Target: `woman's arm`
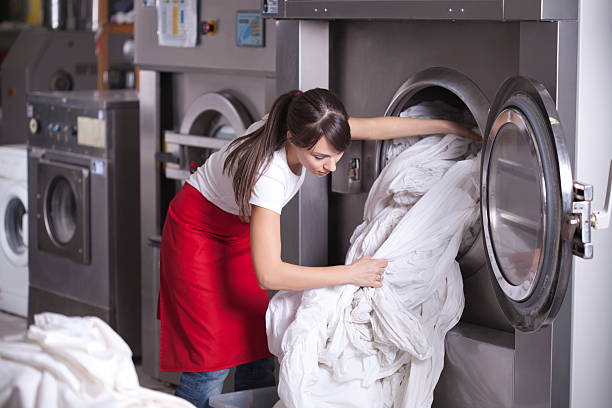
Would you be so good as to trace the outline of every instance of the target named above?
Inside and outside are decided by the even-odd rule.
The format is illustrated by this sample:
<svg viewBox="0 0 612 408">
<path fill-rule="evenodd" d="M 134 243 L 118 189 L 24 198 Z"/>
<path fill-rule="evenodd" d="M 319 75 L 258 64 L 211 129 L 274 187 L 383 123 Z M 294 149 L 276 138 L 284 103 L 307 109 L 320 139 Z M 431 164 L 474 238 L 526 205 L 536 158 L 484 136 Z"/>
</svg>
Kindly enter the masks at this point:
<svg viewBox="0 0 612 408">
<path fill-rule="evenodd" d="M 350 265 L 342 265 L 326 267 L 305 267 L 286 263 L 281 260 L 280 215 L 268 209 L 252 205 L 252 209 L 250 225 L 251 249 L 254 267 L 260 287 L 264 289 L 277 290 L 300 290 L 351 283 L 359 286 L 382 287 L 382 275 L 387 264 L 387 260 L 364 257 Z"/>
<path fill-rule="evenodd" d="M 477 140 L 481 140 L 481 137 L 472 131 L 468 126 L 451 121 L 431 119 L 403 118 L 394 116 L 386 117 L 364 118 L 359 118 L 349 117 L 349 123 L 352 139 L 377 140 L 392 139 L 411 136 L 435 134 L 448 134 L 450 133 Z"/>
</svg>

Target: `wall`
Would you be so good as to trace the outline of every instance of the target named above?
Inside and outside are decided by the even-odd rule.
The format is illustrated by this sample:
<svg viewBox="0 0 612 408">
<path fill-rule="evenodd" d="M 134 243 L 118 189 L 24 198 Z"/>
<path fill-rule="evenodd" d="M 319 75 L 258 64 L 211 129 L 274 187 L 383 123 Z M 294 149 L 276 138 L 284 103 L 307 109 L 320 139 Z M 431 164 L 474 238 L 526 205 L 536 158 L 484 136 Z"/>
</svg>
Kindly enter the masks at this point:
<svg viewBox="0 0 612 408">
<path fill-rule="evenodd" d="M 612 376 L 612 350 L 610 340 L 612 336 L 612 297 L 610 293 L 612 285 L 612 229 L 594 231 L 592 238 L 594 245 L 594 260 L 575 259 L 575 273 L 573 279 L 573 295 L 572 364 L 571 405 L 576 408 L 587 407 L 612 407 L 612 388 L 609 383 Z M 607 119 L 612 111 L 612 49 L 609 44 L 612 37 L 612 3 L 608 0 L 582 0 L 580 6 L 580 17 L 578 67 L 578 111 L 576 149 L 576 179 L 593 184 L 594 188 L 593 208 L 602 209 L 609 167 L 612 156 L 612 139 Z"/>
</svg>

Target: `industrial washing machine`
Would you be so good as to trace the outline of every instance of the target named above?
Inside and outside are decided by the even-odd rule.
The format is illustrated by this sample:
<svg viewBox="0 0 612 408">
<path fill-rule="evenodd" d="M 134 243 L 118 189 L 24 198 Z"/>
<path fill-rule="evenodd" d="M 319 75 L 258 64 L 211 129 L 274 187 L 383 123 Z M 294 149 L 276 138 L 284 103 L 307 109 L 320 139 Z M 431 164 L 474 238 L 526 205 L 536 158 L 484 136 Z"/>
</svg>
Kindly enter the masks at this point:
<svg viewBox="0 0 612 408">
<path fill-rule="evenodd" d="M 140 67 L 140 163 L 142 262 L 143 367 L 148 374 L 172 382 L 178 382 L 178 374 L 159 372 L 159 322 L 156 315 L 159 286 L 158 249 L 163 222 L 169 202 L 191 172 L 203 163 L 211 152 L 224 146 L 233 139 L 242 135 L 251 123 L 262 118 L 275 98 L 276 44 L 274 21 L 263 19 L 259 11 L 261 3 L 255 0 L 242 0 L 230 3 L 219 0 L 201 2 L 194 11 L 181 3 L 148 7 L 138 1 L 135 5 L 136 16 L 135 33 L 135 63 Z M 185 15 L 184 20 L 174 21 L 177 25 L 191 21 L 189 13 L 195 12 L 197 16 L 192 25 L 180 26 L 179 33 L 197 31 L 195 43 L 187 46 L 170 46 L 161 37 L 162 18 L 168 10 L 176 16 Z"/>
<path fill-rule="evenodd" d="M 138 136 L 138 95 L 133 91 L 75 91 L 71 92 L 31 93 L 27 98 L 28 118 L 29 243 L 30 279 L 28 317 L 31 322 L 35 314 L 48 311 L 71 315 L 90 315 L 102 318 L 126 340 L 135 357 L 140 356 L 140 255 Z"/>
<path fill-rule="evenodd" d="M 28 195 L 27 172 L 27 147 L 23 145 L 0 146 L 0 309 L 23 317 L 27 317 L 28 281 L 28 240 L 27 229 Z"/>
<path fill-rule="evenodd" d="M 604 118 L 611 107 L 607 97 L 612 90 L 608 72 L 612 67 L 612 54 L 605 44 L 611 32 L 606 18 L 612 11 L 607 2 L 493 0 L 485 2 L 463 1 L 319 1 L 287 0 L 283 2 L 263 1 L 263 11 L 277 20 L 277 33 L 284 33 L 276 54 L 286 56 L 277 73 L 279 91 L 293 88 L 328 87 L 341 97 L 350 116 L 397 115 L 407 107 L 423 101 L 440 100 L 469 111 L 484 138 L 481 177 L 481 237 L 459 261 L 463 272 L 466 306 L 460 323 L 447 334 L 445 366 L 434 395 L 435 407 L 524 407 L 611 406 L 612 394 L 607 383 L 611 373 L 612 354 L 606 341 L 612 333 L 612 326 L 604 311 L 612 307 L 607 292 L 612 280 L 609 275 L 611 232 L 590 230 L 605 228 L 609 221 L 611 147 Z M 386 143 L 353 142 L 328 183 L 316 184 L 317 200 L 307 198 L 313 192 L 304 190 L 295 198 L 294 261 L 342 264 L 353 229 L 360 223 L 369 187 L 384 165 Z M 310 242 L 321 239 L 321 231 L 327 231 L 326 255 L 312 250 Z M 594 184 L 588 185 L 574 181 L 573 174 Z"/>
</svg>

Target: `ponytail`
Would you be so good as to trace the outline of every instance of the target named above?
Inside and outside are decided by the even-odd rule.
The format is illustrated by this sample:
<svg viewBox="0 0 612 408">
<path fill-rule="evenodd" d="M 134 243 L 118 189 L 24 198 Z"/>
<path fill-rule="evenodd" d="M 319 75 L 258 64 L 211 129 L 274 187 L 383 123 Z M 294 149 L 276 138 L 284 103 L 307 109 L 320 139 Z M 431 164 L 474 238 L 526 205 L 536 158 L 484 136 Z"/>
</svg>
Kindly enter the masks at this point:
<svg viewBox="0 0 612 408">
<path fill-rule="evenodd" d="M 280 96 L 274 102 L 265 125 L 255 130 L 251 133 L 235 139 L 229 146 L 230 151 L 224 163 L 223 171 L 233 175 L 232 184 L 241 219 L 246 222 L 250 215 L 250 199 L 252 190 L 258 178 L 258 174 L 266 170 L 275 151 L 282 147 L 286 140 L 287 129 L 286 120 L 288 108 L 293 98 L 298 95 L 300 91 L 291 91 Z"/>
<path fill-rule="evenodd" d="M 339 151 L 345 151 L 350 142 L 350 131 L 348 123 L 348 116 L 341 102 L 328 90 L 317 88 L 303 93 L 297 90 L 290 91 L 278 97 L 273 104 L 265 125 L 233 141 L 228 148 L 230 152 L 225 160 L 223 169 L 224 173 L 232 175 L 232 184 L 241 219 L 247 223 L 250 216 L 250 199 L 253 188 L 259 177 L 268 167 L 275 151 L 283 147 L 287 139 L 287 132 L 291 131 L 293 136 L 291 142 L 297 146 L 308 149 L 312 148 L 322 136 L 326 137 L 334 148 Z"/>
</svg>

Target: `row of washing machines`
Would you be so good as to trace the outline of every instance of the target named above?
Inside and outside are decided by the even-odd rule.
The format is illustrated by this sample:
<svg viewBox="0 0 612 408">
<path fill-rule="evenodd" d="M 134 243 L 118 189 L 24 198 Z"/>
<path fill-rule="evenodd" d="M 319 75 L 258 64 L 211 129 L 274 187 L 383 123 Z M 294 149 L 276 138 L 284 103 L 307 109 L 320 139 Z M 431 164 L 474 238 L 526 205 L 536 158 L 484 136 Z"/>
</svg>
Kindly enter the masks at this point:
<svg viewBox="0 0 612 408">
<path fill-rule="evenodd" d="M 27 95 L 27 145 L 8 145 L 0 147 L 0 242 L 0 309 L 32 319 L 35 314 L 42 312 L 97 316 L 108 322 L 129 344 L 135 356 L 140 356 L 140 280 L 138 162 L 138 99 L 136 91 L 111 91 L 33 92 Z"/>
</svg>

